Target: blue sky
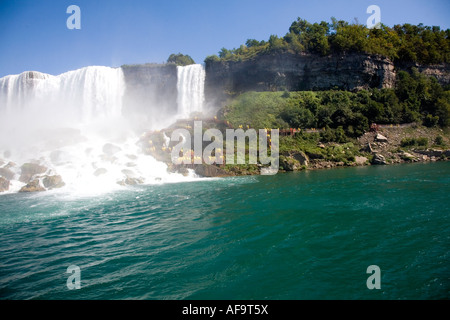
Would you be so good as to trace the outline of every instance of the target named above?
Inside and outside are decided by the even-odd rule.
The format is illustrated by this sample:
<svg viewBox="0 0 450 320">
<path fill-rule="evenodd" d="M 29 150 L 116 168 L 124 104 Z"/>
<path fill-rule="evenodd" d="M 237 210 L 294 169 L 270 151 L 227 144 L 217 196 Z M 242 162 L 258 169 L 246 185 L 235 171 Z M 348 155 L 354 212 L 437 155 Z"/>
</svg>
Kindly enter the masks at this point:
<svg viewBox="0 0 450 320">
<path fill-rule="evenodd" d="M 202 63 L 206 56 L 217 53 L 222 47 L 230 49 L 241 45 L 248 39 L 267 40 L 272 33 L 283 37 L 293 21 L 300 17 L 311 22 L 329 21 L 332 16 L 349 22 L 357 18 L 359 22 L 365 24 L 369 15 L 365 12 L 368 6 L 374 4 L 380 6 L 382 22 L 390 26 L 404 23 L 437 25 L 444 29 L 450 28 L 450 0 L 409 1 L 403 0 L 306 0 L 193 0 L 185 1 L 163 0 L 133 0 L 129 1 L 107 0 L 0 0 L 0 77 L 29 70 L 34 70 L 56 75 L 68 71 L 91 65 L 101 65 L 115 67 L 125 64 L 152 62 L 160 63 L 165 62 L 170 54 L 179 52 L 190 55 L 197 63 Z M 73 4 L 81 8 L 81 30 L 68 30 L 65 22 L 69 16 L 66 12 L 67 7 Z"/>
</svg>

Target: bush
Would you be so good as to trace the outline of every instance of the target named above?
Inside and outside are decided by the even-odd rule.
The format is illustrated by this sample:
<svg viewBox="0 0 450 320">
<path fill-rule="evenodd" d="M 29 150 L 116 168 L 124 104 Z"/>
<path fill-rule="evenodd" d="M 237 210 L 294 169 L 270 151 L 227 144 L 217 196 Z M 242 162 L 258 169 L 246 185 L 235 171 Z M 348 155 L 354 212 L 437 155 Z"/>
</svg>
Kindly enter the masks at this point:
<svg viewBox="0 0 450 320">
<path fill-rule="evenodd" d="M 401 146 L 403 147 L 422 146 L 428 146 L 428 139 L 426 138 L 405 138 L 401 140 Z"/>
<path fill-rule="evenodd" d="M 195 64 L 195 61 L 188 55 L 184 55 L 180 53 L 176 54 L 171 54 L 168 59 L 167 62 L 170 63 L 174 63 L 178 66 L 185 66 L 193 64 Z"/>
<path fill-rule="evenodd" d="M 435 144 L 440 146 L 444 145 L 444 140 L 442 136 L 437 136 L 435 139 Z"/>
</svg>

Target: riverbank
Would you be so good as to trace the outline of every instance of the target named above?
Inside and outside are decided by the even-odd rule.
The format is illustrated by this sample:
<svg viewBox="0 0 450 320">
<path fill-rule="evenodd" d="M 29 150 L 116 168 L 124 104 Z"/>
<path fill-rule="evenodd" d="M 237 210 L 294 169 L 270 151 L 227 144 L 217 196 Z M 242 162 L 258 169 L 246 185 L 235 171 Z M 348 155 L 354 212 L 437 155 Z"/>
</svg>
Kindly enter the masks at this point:
<svg viewBox="0 0 450 320">
<path fill-rule="evenodd" d="M 327 169 L 331 168 L 376 165 L 386 165 L 404 163 L 445 161 L 450 160 L 450 129 L 430 128 L 415 124 L 409 124 L 400 126 L 394 125 L 381 126 L 374 130 L 366 133 L 357 139 L 345 139 L 342 143 L 328 142 L 323 142 L 321 131 L 304 130 L 291 135 L 280 137 L 279 172 Z M 185 120 L 165 130 L 145 134 L 141 140 L 142 147 L 146 153 L 167 164 L 169 171 L 187 174 L 189 169 L 194 170 L 197 175 L 205 177 L 216 177 L 254 175 L 259 175 L 265 166 L 258 164 L 231 165 L 227 164 L 215 164 L 211 165 L 203 164 L 190 164 L 176 165 L 172 163 L 171 154 L 172 149 L 177 143 L 167 143 L 164 137 L 170 137 L 173 130 L 183 128 L 192 131 L 193 121 Z M 226 123 L 211 120 L 203 122 L 203 129 L 215 128 L 225 133 Z M 203 148 L 210 144 L 204 142 Z"/>
</svg>

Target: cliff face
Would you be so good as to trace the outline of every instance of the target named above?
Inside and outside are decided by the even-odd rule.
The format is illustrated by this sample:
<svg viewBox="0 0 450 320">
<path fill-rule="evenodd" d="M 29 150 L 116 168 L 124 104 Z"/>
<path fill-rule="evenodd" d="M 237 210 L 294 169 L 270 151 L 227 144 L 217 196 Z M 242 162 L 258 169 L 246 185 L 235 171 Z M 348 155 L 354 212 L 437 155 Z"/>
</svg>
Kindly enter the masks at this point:
<svg viewBox="0 0 450 320">
<path fill-rule="evenodd" d="M 122 66 L 126 87 L 123 99 L 123 107 L 126 115 L 139 117 L 140 116 L 150 115 L 155 118 L 156 115 L 172 114 L 177 111 L 177 70 L 176 65 L 169 64 L 165 65 L 150 64 L 146 65 Z"/>
<path fill-rule="evenodd" d="M 310 54 L 301 54 L 279 53 L 258 56 L 254 59 L 240 62 L 228 61 L 209 62 L 206 66 L 206 86 L 205 91 L 207 100 L 218 98 L 218 102 L 223 101 L 227 93 L 237 93 L 247 91 L 275 91 L 286 90 L 290 91 L 307 90 L 324 90 L 336 88 L 346 90 L 355 90 L 371 88 L 388 88 L 393 86 L 395 81 L 394 64 L 388 59 L 380 56 L 363 54 L 355 54 L 322 56 Z"/>
<path fill-rule="evenodd" d="M 409 68 L 414 66 L 395 66 L 391 60 L 383 56 L 358 53 L 323 56 L 308 54 L 275 53 L 273 54 L 261 55 L 253 59 L 244 61 L 209 61 L 206 65 L 206 83 L 205 88 L 206 100 L 217 105 L 222 105 L 230 94 L 240 93 L 247 91 L 276 91 L 285 90 L 289 91 L 342 89 L 351 91 L 371 88 L 392 88 L 395 84 L 396 70 Z M 441 84 L 450 84 L 450 76 L 448 64 L 434 66 L 425 66 L 413 65 L 425 74 L 435 76 Z"/>
</svg>

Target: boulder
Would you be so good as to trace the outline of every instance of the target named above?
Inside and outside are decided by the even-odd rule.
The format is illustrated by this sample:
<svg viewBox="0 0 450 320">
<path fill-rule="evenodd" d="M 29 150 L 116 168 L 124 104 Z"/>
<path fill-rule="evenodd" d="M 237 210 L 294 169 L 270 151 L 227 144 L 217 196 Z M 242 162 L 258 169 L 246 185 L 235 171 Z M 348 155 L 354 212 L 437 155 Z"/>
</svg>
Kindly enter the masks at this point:
<svg viewBox="0 0 450 320">
<path fill-rule="evenodd" d="M 66 185 L 65 184 L 63 181 L 61 176 L 59 175 L 56 175 L 52 176 L 45 176 L 43 180 L 43 184 L 45 188 L 49 189 L 49 190 L 57 188 L 61 188 Z"/>
<path fill-rule="evenodd" d="M 121 181 L 117 182 L 119 185 L 123 186 L 130 185 L 128 186 L 142 184 L 144 183 L 144 179 L 142 178 L 133 178 L 127 177 L 127 178 Z"/>
<path fill-rule="evenodd" d="M 25 186 L 20 189 L 19 192 L 24 193 L 39 192 L 46 191 L 46 189 L 40 185 L 40 181 L 37 179 L 34 180 L 30 182 Z"/>
<path fill-rule="evenodd" d="M 8 180 L 13 180 L 14 176 L 15 176 L 14 172 L 7 168 L 0 168 L 0 177 L 2 177 Z"/>
<path fill-rule="evenodd" d="M 188 176 L 189 174 L 188 168 L 184 165 L 176 165 L 172 163 L 168 163 L 170 164 L 167 164 L 167 172 L 172 173 L 178 173 L 183 175 L 184 176 Z"/>
<path fill-rule="evenodd" d="M 360 156 L 356 156 L 355 158 L 355 162 L 356 164 L 361 166 L 366 164 L 368 160 L 368 158 Z"/>
<path fill-rule="evenodd" d="M 127 154 L 126 156 L 131 160 L 136 160 L 137 158 L 137 156 L 133 154 Z"/>
<path fill-rule="evenodd" d="M 94 173 L 94 176 L 98 177 L 99 176 L 107 173 L 107 169 L 103 168 L 101 168 L 97 169 Z"/>
<path fill-rule="evenodd" d="M 110 143 L 108 143 L 104 145 L 102 150 L 103 150 L 104 153 L 110 156 L 111 156 L 121 151 L 122 149 L 119 147 Z"/>
<path fill-rule="evenodd" d="M 412 161 L 417 158 L 413 155 L 407 152 L 402 152 L 400 155 L 401 158 L 406 161 Z"/>
<path fill-rule="evenodd" d="M 308 166 L 309 164 L 309 159 L 307 155 L 303 152 L 302 151 L 298 151 L 291 154 L 291 157 L 298 161 L 302 166 Z"/>
<path fill-rule="evenodd" d="M 113 163 L 117 161 L 118 159 L 118 158 L 112 155 L 105 154 L 101 154 L 103 155 L 100 155 L 100 159 L 105 162 L 108 162 Z"/>
<path fill-rule="evenodd" d="M 34 175 L 38 174 L 42 174 L 46 172 L 48 169 L 47 167 L 39 165 L 40 164 L 30 163 L 26 163 L 21 166 L 21 175 L 19 179 L 19 181 L 24 182 L 22 183 L 27 183 L 31 181 Z"/>
<path fill-rule="evenodd" d="M 280 156 L 280 166 L 284 168 L 284 170 L 289 171 L 296 171 L 301 170 L 304 166 L 308 166 L 309 164 L 309 159 L 307 155 L 303 152 L 301 151 L 294 151 L 296 152 L 291 152 L 285 153 Z"/>
<path fill-rule="evenodd" d="M 196 166 L 195 171 L 196 174 L 203 177 L 226 177 L 231 175 L 227 172 L 213 165 L 203 164 L 201 164 Z"/>
<path fill-rule="evenodd" d="M 388 141 L 388 139 L 384 136 L 378 133 L 375 138 L 375 141 L 379 142 L 383 142 L 387 143 Z"/>
<path fill-rule="evenodd" d="M 0 192 L 4 192 L 9 190 L 10 181 L 2 177 L 0 177 Z"/>
<path fill-rule="evenodd" d="M 387 163 L 385 157 L 383 155 L 376 153 L 373 155 L 372 164 L 377 165 L 386 165 Z"/>
<path fill-rule="evenodd" d="M 363 152 L 373 153 L 373 149 L 371 143 L 367 143 L 367 145 L 360 150 Z"/>
<path fill-rule="evenodd" d="M 17 165 L 15 163 L 10 161 L 5 167 L 4 165 L 4 168 L 9 169 L 14 167 Z"/>
<path fill-rule="evenodd" d="M 289 171 L 297 171 L 301 169 L 301 165 L 299 161 L 290 157 L 282 156 L 280 156 L 279 160 L 279 164 L 284 170 Z"/>
</svg>

